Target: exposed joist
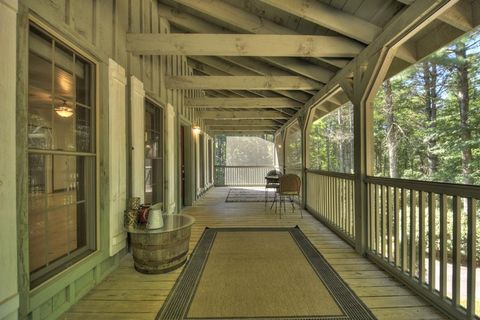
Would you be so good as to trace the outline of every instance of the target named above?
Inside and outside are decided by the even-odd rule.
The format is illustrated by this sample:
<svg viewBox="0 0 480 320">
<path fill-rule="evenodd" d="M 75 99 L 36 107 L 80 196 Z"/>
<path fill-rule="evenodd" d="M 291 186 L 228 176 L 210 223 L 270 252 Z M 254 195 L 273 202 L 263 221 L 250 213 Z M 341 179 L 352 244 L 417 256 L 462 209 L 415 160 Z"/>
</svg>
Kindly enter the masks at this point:
<svg viewBox="0 0 480 320">
<path fill-rule="evenodd" d="M 228 28 L 239 33 L 266 34 L 270 34 L 293 35 L 298 34 L 297 32 L 267 19 L 247 12 L 223 1 L 217 0 L 204 1 L 192 0 L 176 0 L 176 3 L 179 3 L 205 15 L 209 16 L 216 20 L 220 20 L 222 23 L 226 24 Z M 326 63 L 340 68 L 344 66 L 344 64 L 336 59 L 322 58 L 317 58 Z M 207 33 L 212 31 L 200 31 L 198 30 L 194 32 Z M 201 23 L 196 24 L 197 29 L 202 27 Z M 216 31 L 213 33 L 224 33 L 222 32 Z M 180 22 L 177 18 L 176 22 Z"/>
<path fill-rule="evenodd" d="M 275 111 L 199 111 L 198 114 L 199 118 L 204 119 L 286 119 L 290 118 L 289 116 L 279 112 Z"/>
<path fill-rule="evenodd" d="M 271 35 L 237 34 L 166 34 L 128 33 L 127 38 L 127 50 L 137 55 L 184 55 L 191 56 L 195 55 L 208 56 L 256 56 L 287 57 L 354 57 L 363 49 L 362 45 L 350 41 L 342 37 L 329 36 L 295 35 Z"/>
<path fill-rule="evenodd" d="M 208 120 L 204 120 L 204 125 L 207 126 L 216 126 L 214 125 L 223 126 L 233 126 L 237 127 L 252 126 L 278 126 L 283 124 L 283 122 L 279 122 L 278 120 L 254 120 L 250 119 L 246 120 L 244 119 L 230 120 L 218 120 L 206 119 Z"/>
<path fill-rule="evenodd" d="M 314 0 L 260 0 L 263 2 L 306 20 L 335 31 L 339 33 L 367 44 L 371 43 L 377 35 L 381 32 L 381 28 L 367 21 L 335 8 Z"/>
<path fill-rule="evenodd" d="M 185 100 L 185 104 L 187 107 L 208 108 L 297 108 L 303 106 L 303 104 L 293 100 L 286 98 L 208 98 L 194 98 Z"/>
<path fill-rule="evenodd" d="M 165 77 L 165 81 L 167 89 L 195 89 L 214 90 L 218 89 L 223 90 L 311 90 L 320 89 L 322 86 L 318 83 L 301 77 L 291 76 L 276 77 L 254 76 L 171 76 Z"/>
<path fill-rule="evenodd" d="M 287 57 L 279 57 L 275 58 L 267 57 L 262 57 L 261 59 L 276 67 L 304 76 L 323 83 L 327 83 L 334 75 L 334 72 L 331 71 L 314 64 L 306 62 L 306 61 L 299 59 Z"/>
<path fill-rule="evenodd" d="M 213 68 L 224 74 L 235 75 L 291 75 L 291 74 L 276 69 L 270 66 L 265 67 L 266 64 L 259 62 L 251 58 L 241 57 L 230 57 L 227 59 L 223 58 L 221 59 L 217 57 L 209 57 L 195 56 L 188 59 L 188 60 L 192 67 L 207 70 L 205 69 Z M 273 97 L 280 95 L 297 101 L 303 103 L 309 99 L 311 96 L 300 91 L 291 91 L 273 90 L 271 91 L 255 91 L 265 96 Z M 237 58 L 255 61 L 256 68 L 249 68 L 237 63 L 230 61 L 229 59 L 237 59 Z M 222 75 L 217 72 L 213 72 L 209 75 Z"/>
</svg>

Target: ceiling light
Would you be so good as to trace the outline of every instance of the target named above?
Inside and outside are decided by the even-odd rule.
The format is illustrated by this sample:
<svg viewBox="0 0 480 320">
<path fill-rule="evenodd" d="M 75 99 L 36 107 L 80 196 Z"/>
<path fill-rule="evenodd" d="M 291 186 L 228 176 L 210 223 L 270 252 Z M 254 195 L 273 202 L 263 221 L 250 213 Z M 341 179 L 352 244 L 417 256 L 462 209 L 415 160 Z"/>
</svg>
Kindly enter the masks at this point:
<svg viewBox="0 0 480 320">
<path fill-rule="evenodd" d="M 73 108 L 68 105 L 64 100 L 63 103 L 60 105 L 55 107 L 54 109 L 55 111 L 60 117 L 67 118 L 72 116 L 74 112 Z"/>
</svg>

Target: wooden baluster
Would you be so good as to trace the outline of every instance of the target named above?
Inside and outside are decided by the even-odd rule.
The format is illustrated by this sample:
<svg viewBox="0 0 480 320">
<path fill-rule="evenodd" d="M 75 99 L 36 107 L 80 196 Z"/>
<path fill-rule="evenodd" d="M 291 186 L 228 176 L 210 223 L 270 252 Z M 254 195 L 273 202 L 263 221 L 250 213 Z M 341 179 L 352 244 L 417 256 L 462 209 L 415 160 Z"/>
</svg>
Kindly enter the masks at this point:
<svg viewBox="0 0 480 320">
<path fill-rule="evenodd" d="M 423 284 L 425 281 L 425 257 L 426 245 L 425 222 L 425 216 L 426 196 L 425 192 L 421 191 L 419 199 L 419 261 L 418 265 L 419 269 L 419 282 Z"/>
<path fill-rule="evenodd" d="M 447 261 L 448 260 L 447 253 L 447 213 L 448 211 L 447 198 L 445 194 L 440 194 L 439 204 L 440 224 L 440 296 L 442 299 L 447 297 Z"/>
<path fill-rule="evenodd" d="M 393 202 L 394 202 L 392 198 L 392 187 L 387 186 L 387 213 L 387 245 L 388 261 L 391 262 L 393 261 Z"/>
<path fill-rule="evenodd" d="M 387 209 L 386 204 L 387 206 L 386 195 L 386 189 L 387 187 L 382 185 L 381 188 L 381 251 L 382 257 L 387 257 L 387 243 L 386 239 L 387 235 L 387 212 L 386 214 Z"/>
<path fill-rule="evenodd" d="M 428 270 L 429 278 L 429 289 L 433 292 L 435 288 L 436 272 L 436 223 L 435 225 L 436 219 L 436 207 L 435 194 L 429 191 L 428 196 L 428 210 L 429 232 L 429 266 Z"/>
<path fill-rule="evenodd" d="M 476 219 L 477 211 L 477 200 L 468 197 L 467 202 L 468 207 L 466 211 L 468 216 L 467 219 L 467 229 L 468 227 L 467 236 L 467 304 L 467 319 L 475 319 L 476 287 L 476 237 L 477 223 Z"/>
<path fill-rule="evenodd" d="M 460 248 L 461 244 L 461 204 L 460 200 L 458 196 L 453 196 L 453 203 L 452 207 L 453 213 L 453 253 L 452 261 L 453 265 L 452 288 L 453 289 L 452 296 L 452 302 L 455 307 L 459 305 L 460 301 L 460 282 L 461 276 L 460 272 L 461 256 L 461 252 Z"/>
<path fill-rule="evenodd" d="M 406 191 L 403 187 L 401 190 L 401 194 L 402 228 L 402 271 L 407 272 L 408 268 L 408 244 L 407 223 L 407 200 Z"/>
<path fill-rule="evenodd" d="M 400 203 L 400 199 L 399 192 L 398 188 L 394 188 L 394 238 L 395 236 L 394 243 L 394 248 L 395 264 L 396 266 L 400 266 L 400 258 L 401 256 L 400 251 L 401 253 L 400 246 L 400 206 L 399 208 Z"/>
<path fill-rule="evenodd" d="M 410 253 L 409 251 L 410 259 L 410 276 L 415 279 L 416 275 L 416 269 L 417 271 L 416 262 L 416 255 L 417 251 L 416 242 L 416 204 L 417 206 L 416 199 L 416 192 L 412 189 L 410 189 Z"/>
</svg>

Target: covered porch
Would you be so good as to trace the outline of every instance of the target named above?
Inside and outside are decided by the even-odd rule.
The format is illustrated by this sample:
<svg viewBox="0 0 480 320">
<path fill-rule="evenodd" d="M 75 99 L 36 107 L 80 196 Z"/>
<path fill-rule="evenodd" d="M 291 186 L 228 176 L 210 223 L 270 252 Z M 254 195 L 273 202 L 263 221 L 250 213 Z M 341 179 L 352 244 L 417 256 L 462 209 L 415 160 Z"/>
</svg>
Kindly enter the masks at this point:
<svg viewBox="0 0 480 320">
<path fill-rule="evenodd" d="M 206 227 L 292 227 L 298 225 L 308 238 L 378 319 L 444 319 L 448 318 L 442 314 L 427 301 L 423 299 L 366 258 L 360 255 L 347 243 L 305 210 L 301 219 L 299 211 L 292 212 L 289 208 L 281 220 L 274 210 L 266 209 L 263 202 L 225 202 L 230 187 L 217 187 L 209 190 L 196 206 L 182 211 L 196 218 L 192 233 L 190 247 L 192 251 Z M 135 271 L 130 253 L 122 259 L 120 266 L 60 318 L 65 319 L 154 319 L 167 297 L 181 272 L 181 268 L 168 274 L 154 275 L 144 275 Z M 261 188 L 249 187 L 263 192 Z"/>
<path fill-rule="evenodd" d="M 480 319 L 480 0 L 189 0 L 0 0 L 0 61 L 0 94 L 2 98 L 0 124 L 0 213 L 0 319 L 154 319 L 181 274 L 182 268 L 160 275 L 143 275 L 132 268 L 131 227 L 144 227 L 147 217 L 139 218 L 139 207 L 128 206 L 133 197 L 145 206 L 155 205 L 167 217 L 189 214 L 195 218 L 188 254 L 188 260 L 206 227 L 298 227 L 373 315 L 380 319 Z M 257 188 L 257 199 L 262 197 L 266 173 L 272 169 L 297 176 L 301 182 L 295 212 L 285 212 L 281 217 L 263 201 L 225 201 L 233 187 Z"/>
</svg>

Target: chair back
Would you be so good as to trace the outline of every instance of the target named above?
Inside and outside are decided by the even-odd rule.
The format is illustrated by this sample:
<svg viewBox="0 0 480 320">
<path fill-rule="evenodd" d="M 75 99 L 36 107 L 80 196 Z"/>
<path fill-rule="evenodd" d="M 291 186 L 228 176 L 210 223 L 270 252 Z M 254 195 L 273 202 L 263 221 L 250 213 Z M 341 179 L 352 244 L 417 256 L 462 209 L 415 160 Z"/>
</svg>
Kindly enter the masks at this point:
<svg viewBox="0 0 480 320">
<path fill-rule="evenodd" d="M 279 181 L 279 193 L 282 194 L 282 193 L 299 194 L 301 186 L 301 180 L 299 176 L 295 174 L 287 174 L 283 176 L 282 176 Z"/>
</svg>

